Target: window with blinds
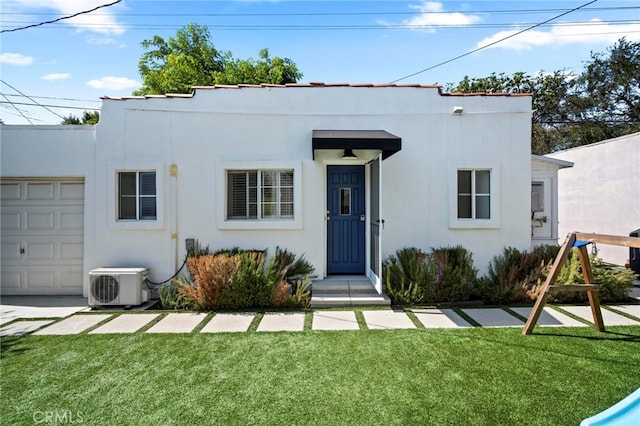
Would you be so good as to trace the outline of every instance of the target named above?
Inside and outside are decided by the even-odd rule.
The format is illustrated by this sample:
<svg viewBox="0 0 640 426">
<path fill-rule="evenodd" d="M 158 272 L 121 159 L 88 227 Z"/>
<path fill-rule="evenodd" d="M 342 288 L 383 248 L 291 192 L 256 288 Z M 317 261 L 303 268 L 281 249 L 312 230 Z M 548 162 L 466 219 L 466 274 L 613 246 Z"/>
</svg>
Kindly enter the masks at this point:
<svg viewBox="0 0 640 426">
<path fill-rule="evenodd" d="M 155 172 L 146 171 L 144 172 L 118 172 L 118 220 L 157 220 L 157 205 L 156 176 Z"/>
<path fill-rule="evenodd" d="M 294 219 L 294 170 L 227 170 L 227 219 L 266 220 Z"/>
</svg>

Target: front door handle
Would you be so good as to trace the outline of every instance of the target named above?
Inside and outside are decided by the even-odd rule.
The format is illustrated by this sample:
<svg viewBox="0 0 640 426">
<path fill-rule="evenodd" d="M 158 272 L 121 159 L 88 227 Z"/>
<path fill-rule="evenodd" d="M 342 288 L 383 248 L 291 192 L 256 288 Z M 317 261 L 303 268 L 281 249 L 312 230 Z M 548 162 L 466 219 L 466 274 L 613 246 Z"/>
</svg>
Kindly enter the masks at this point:
<svg viewBox="0 0 640 426">
<path fill-rule="evenodd" d="M 331 220 L 330 211 L 331 210 L 326 210 L 326 219 L 327 221 Z"/>
<path fill-rule="evenodd" d="M 366 218 L 365 214 L 361 214 L 360 217 L 360 221 L 363 222 L 367 219 Z"/>
</svg>

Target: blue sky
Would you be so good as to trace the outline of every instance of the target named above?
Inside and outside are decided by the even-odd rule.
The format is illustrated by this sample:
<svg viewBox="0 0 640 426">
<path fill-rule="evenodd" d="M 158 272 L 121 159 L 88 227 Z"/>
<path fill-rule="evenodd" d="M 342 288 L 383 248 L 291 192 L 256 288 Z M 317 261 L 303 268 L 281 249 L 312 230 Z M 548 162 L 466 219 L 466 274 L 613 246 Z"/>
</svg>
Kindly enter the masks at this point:
<svg viewBox="0 0 640 426">
<path fill-rule="evenodd" d="M 143 51 L 139 42 L 157 35 L 167 38 L 174 35 L 177 29 L 192 22 L 208 26 L 217 50 L 230 51 L 238 58 L 258 57 L 259 49 L 269 48 L 271 55 L 291 58 L 303 73 L 302 82 L 385 83 L 401 79 L 399 83 L 443 84 L 460 81 L 464 76 L 481 77 L 491 73 L 524 71 L 530 74 L 563 69 L 580 73 L 591 52 L 604 52 L 621 37 L 640 42 L 640 2 L 600 0 L 551 22 L 472 54 L 422 73 L 418 72 L 581 6 L 590 1 L 452 1 L 430 2 L 420 0 L 372 1 L 209 1 L 129 0 L 71 19 L 18 31 L 7 31 L 19 27 L 51 20 L 94 8 L 115 0 L 3 0 L 0 11 L 1 36 L 0 55 L 0 118 L 7 124 L 58 124 L 68 114 L 82 115 L 84 107 L 99 108 L 102 95 L 126 96 L 141 85 L 137 65 Z M 25 105 L 38 103 L 47 107 Z"/>
</svg>

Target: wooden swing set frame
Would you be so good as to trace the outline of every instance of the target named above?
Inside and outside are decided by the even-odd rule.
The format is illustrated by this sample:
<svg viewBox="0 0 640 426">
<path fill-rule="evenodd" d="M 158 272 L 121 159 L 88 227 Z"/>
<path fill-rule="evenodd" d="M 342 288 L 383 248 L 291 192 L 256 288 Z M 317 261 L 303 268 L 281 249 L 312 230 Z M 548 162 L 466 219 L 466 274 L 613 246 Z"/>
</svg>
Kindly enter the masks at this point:
<svg viewBox="0 0 640 426">
<path fill-rule="evenodd" d="M 573 232 L 568 234 L 557 255 L 550 271 L 522 332 L 523 335 L 531 334 L 543 309 L 550 291 L 586 291 L 590 305 L 596 330 L 601 332 L 605 331 L 598 294 L 599 285 L 595 282 L 586 246 L 590 243 L 640 248 L 640 237 L 631 237 Z M 577 248 L 585 283 L 579 284 L 555 285 L 556 280 L 568 257 L 569 253 L 573 248 Z"/>
</svg>

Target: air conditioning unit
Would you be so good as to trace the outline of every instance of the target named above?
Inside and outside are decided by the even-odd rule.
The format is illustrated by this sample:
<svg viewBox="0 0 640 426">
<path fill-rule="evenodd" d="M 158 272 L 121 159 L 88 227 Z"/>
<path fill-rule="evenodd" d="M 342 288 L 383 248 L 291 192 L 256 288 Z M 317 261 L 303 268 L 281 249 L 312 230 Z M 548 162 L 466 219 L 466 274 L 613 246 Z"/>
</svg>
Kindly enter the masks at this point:
<svg viewBox="0 0 640 426">
<path fill-rule="evenodd" d="M 149 273 L 149 268 L 139 268 L 99 268 L 91 270 L 89 273 L 90 282 L 89 301 L 89 306 L 110 305 L 139 305 L 149 300 L 149 292 L 145 282 Z"/>
</svg>

